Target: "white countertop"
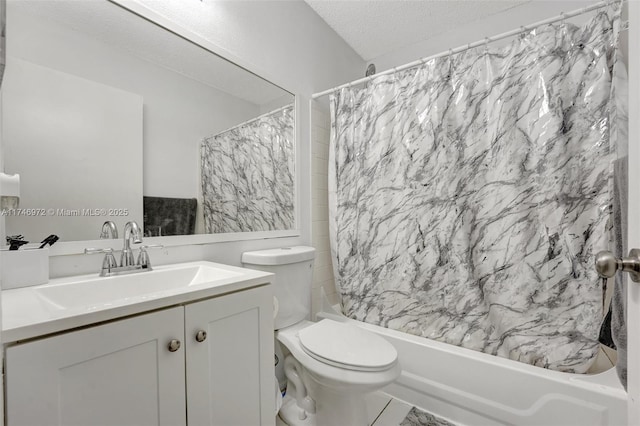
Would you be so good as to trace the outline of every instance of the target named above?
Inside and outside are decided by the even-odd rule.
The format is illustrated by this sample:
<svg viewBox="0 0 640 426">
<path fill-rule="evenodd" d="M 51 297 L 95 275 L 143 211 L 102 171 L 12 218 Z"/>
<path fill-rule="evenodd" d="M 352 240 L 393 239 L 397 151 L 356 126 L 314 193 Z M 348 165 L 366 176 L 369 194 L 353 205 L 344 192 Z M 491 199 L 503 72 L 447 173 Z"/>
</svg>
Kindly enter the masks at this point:
<svg viewBox="0 0 640 426">
<path fill-rule="evenodd" d="M 197 266 L 210 267 L 233 273 L 233 276 L 225 276 L 205 282 L 181 287 L 148 291 L 143 294 L 121 298 L 109 302 L 70 308 L 61 307 L 42 296 L 42 289 L 49 290 L 55 286 L 66 286 L 73 285 L 80 281 L 99 279 L 99 285 L 109 286 L 110 281 L 119 277 L 98 278 L 98 273 L 87 275 L 52 279 L 48 284 L 2 291 L 2 343 L 4 344 L 59 332 L 163 308 L 195 301 L 266 284 L 272 281 L 273 274 L 265 272 L 204 261 L 200 261 L 154 267 L 153 270 L 130 275 L 126 277 L 143 277 L 148 282 L 172 269 Z"/>
</svg>

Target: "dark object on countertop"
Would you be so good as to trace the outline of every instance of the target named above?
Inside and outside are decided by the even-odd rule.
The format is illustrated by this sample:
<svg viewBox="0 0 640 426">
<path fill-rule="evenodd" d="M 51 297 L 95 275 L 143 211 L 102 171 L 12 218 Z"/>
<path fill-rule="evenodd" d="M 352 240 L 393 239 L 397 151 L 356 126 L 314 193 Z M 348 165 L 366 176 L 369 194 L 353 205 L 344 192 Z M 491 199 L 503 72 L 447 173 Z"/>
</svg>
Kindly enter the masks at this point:
<svg viewBox="0 0 640 426">
<path fill-rule="evenodd" d="M 39 246 L 40 249 L 44 248 L 47 244 L 50 246 L 52 246 L 55 242 L 59 240 L 59 238 L 57 235 L 53 234 L 51 234 L 42 241 L 40 247 Z"/>
<path fill-rule="evenodd" d="M 24 236 L 22 235 L 16 235 L 12 236 L 7 236 L 6 239 L 7 243 L 10 247 L 9 250 L 13 251 L 18 250 L 21 246 L 29 243 L 30 242 L 24 240 Z"/>
</svg>

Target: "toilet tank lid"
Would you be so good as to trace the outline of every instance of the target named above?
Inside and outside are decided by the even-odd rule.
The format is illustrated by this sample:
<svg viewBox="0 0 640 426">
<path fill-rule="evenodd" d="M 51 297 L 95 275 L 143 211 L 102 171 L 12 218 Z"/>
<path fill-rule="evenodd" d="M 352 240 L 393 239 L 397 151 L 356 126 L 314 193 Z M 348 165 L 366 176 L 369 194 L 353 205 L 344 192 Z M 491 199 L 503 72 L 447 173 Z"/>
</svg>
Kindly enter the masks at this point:
<svg viewBox="0 0 640 426">
<path fill-rule="evenodd" d="M 289 264 L 307 261 L 314 259 L 315 255 L 315 251 L 314 247 L 298 246 L 286 247 L 280 248 L 246 252 L 242 254 L 241 260 L 243 264 L 264 265 L 280 265 Z"/>
</svg>

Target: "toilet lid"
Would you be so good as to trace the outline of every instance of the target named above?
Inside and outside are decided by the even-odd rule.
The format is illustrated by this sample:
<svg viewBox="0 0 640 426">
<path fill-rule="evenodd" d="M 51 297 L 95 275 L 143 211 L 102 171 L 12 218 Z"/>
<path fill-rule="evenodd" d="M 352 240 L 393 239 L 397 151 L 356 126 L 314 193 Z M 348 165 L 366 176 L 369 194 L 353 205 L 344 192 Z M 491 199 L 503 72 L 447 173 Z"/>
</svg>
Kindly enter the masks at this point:
<svg viewBox="0 0 640 426">
<path fill-rule="evenodd" d="M 397 352 L 393 346 L 383 338 L 373 333 L 352 325 L 325 319 L 299 331 L 298 335 L 302 348 L 307 354 L 324 363 L 346 369 L 361 371 L 379 371 L 384 370 L 395 364 L 397 357 Z"/>
</svg>

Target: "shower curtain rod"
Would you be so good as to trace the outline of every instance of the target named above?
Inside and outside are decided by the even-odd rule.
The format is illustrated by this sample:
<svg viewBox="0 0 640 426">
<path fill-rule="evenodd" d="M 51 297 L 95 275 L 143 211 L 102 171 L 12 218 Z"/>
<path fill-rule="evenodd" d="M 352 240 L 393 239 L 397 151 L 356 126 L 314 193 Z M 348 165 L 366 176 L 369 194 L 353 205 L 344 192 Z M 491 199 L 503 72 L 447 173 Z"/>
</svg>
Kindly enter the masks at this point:
<svg viewBox="0 0 640 426">
<path fill-rule="evenodd" d="M 261 114 L 261 115 L 235 125 L 231 127 L 221 131 L 215 134 L 208 136 L 203 139 L 205 139 L 219 135 L 230 131 L 240 127 L 246 125 L 263 118 L 269 115 L 277 113 L 282 111 L 287 108 L 291 107 L 294 104 L 288 104 L 266 113 Z"/>
<path fill-rule="evenodd" d="M 427 57 L 414 61 L 399 67 L 395 67 L 379 73 L 350 82 L 312 95 L 312 99 L 316 99 L 325 96 L 341 89 L 369 81 L 376 77 L 415 67 L 435 58 L 441 57 L 457 53 L 492 42 L 523 33 L 544 25 L 567 19 L 587 13 L 591 11 L 605 7 L 612 3 L 611 1 L 604 1 L 567 13 L 561 13 L 560 15 L 525 26 L 491 37 L 487 37 L 482 40 L 452 49 Z"/>
</svg>

